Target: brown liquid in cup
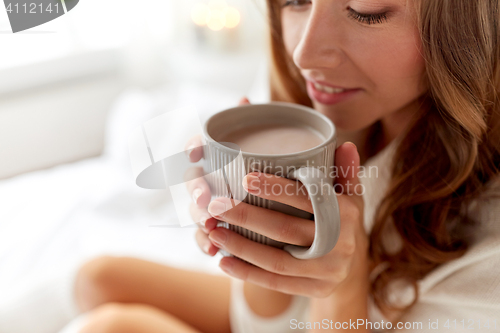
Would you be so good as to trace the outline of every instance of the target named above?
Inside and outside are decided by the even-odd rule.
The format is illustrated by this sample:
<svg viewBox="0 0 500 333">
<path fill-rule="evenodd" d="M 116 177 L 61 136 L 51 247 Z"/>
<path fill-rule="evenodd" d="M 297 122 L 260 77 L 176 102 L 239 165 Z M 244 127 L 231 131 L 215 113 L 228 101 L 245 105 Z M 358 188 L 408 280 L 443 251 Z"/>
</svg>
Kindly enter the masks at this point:
<svg viewBox="0 0 500 333">
<path fill-rule="evenodd" d="M 276 124 L 262 124 L 250 126 L 230 132 L 226 135 L 221 137 L 218 142 L 229 142 L 237 144 L 243 152 L 263 154 L 286 154 L 304 151 L 319 145 L 326 140 L 310 129 L 299 126 Z"/>
</svg>

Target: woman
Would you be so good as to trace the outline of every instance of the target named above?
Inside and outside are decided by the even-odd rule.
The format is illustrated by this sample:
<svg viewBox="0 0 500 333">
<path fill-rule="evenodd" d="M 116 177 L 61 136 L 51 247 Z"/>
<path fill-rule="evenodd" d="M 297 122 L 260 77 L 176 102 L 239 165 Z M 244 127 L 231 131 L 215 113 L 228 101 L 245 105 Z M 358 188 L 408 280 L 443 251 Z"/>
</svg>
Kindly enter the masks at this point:
<svg viewBox="0 0 500 333">
<path fill-rule="evenodd" d="M 363 319 L 391 321 L 392 327 L 414 332 L 447 328 L 459 332 L 468 328 L 485 329 L 486 319 L 493 332 L 494 319 L 500 319 L 500 291 L 496 277 L 500 266 L 498 181 L 500 161 L 500 2 L 496 0 L 268 0 L 272 47 L 272 99 L 311 106 L 331 119 L 337 127 L 341 145 L 337 150 L 337 166 L 377 165 L 388 171 L 385 177 L 365 181 L 369 191 L 362 198 L 348 191 L 339 195 L 342 229 L 338 245 L 326 256 L 312 260 L 296 260 L 283 251 L 251 242 L 227 230 L 215 227 L 215 218 L 247 227 L 273 238 L 300 245 L 310 245 L 314 226 L 304 220 L 291 222 L 264 209 L 242 204 L 220 216 L 217 211 L 218 199 L 211 203 L 208 188 L 202 181 L 191 188 L 195 202 L 192 211 L 194 218 L 206 218 L 205 224 L 197 233 L 198 244 L 211 256 L 221 248 L 255 265 L 232 258 L 222 258 L 220 267 L 234 279 L 189 272 L 130 258 L 99 258 L 80 268 L 75 285 L 76 301 L 82 311 L 89 311 L 86 323 L 80 332 L 272 332 L 309 329 L 307 322 L 341 323 L 340 329 L 355 329 L 364 332 L 385 328 L 341 324 Z M 312 211 L 306 195 L 267 197 L 307 211 Z M 263 181 L 251 173 L 246 179 L 246 188 L 259 187 Z M 301 186 L 289 180 L 276 177 L 266 180 L 271 184 Z M 200 148 L 191 150 L 190 157 L 194 162 L 202 157 Z M 341 177 L 337 182 L 357 184 L 358 178 Z M 191 144 L 195 148 L 200 143 L 195 140 Z"/>
</svg>

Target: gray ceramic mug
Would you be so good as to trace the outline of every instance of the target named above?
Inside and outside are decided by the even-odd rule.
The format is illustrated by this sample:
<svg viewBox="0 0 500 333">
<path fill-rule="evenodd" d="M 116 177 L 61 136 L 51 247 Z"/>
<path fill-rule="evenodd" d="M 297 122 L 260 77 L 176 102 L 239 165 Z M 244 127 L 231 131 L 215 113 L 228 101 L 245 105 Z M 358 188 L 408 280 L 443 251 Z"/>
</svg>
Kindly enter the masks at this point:
<svg viewBox="0 0 500 333">
<path fill-rule="evenodd" d="M 244 228 L 220 221 L 217 226 L 225 227 L 259 243 L 282 248 L 296 258 L 303 259 L 317 258 L 328 253 L 334 248 L 340 234 L 340 218 L 338 202 L 333 186 L 334 157 L 336 146 L 336 132 L 334 124 L 325 116 L 311 108 L 291 103 L 274 102 L 266 104 L 240 106 L 219 112 L 208 119 L 204 127 L 204 135 L 206 142 L 204 149 L 206 179 L 210 187 L 213 197 L 226 197 L 240 200 L 246 203 L 315 221 L 315 236 L 311 247 L 302 247 L 277 241 Z M 219 141 L 229 131 L 233 131 L 257 124 L 277 124 L 298 125 L 311 129 L 325 139 L 320 145 L 307 150 L 294 153 L 273 155 L 242 152 L 237 145 Z M 312 204 L 314 215 L 291 206 L 258 197 L 246 192 L 241 184 L 244 176 L 248 173 L 256 171 L 269 173 L 301 181 L 307 190 Z M 221 250 L 226 257 L 231 254 Z"/>
</svg>

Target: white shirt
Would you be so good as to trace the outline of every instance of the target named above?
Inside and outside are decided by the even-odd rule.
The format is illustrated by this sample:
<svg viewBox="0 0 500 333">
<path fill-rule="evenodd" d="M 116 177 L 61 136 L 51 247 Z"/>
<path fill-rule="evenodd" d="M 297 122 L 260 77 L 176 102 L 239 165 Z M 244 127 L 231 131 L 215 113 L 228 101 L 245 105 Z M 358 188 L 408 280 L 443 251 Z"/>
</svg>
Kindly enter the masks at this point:
<svg viewBox="0 0 500 333">
<path fill-rule="evenodd" d="M 393 313 L 390 318 L 383 316 L 370 297 L 368 309 L 372 332 L 384 332 L 381 322 L 396 319 L 396 325 L 404 325 L 394 332 L 451 332 L 455 333 L 468 332 L 500 332 L 500 198 L 495 199 L 478 199 L 471 206 L 471 217 L 479 222 L 479 226 L 475 231 L 475 242 L 463 256 L 440 266 L 419 281 L 419 301 L 406 313 Z M 285 312 L 273 318 L 263 318 L 252 312 L 245 300 L 243 292 L 243 280 L 232 279 L 230 314 L 232 333 L 257 333 L 306 332 L 306 329 L 299 329 L 299 323 L 307 323 L 309 314 L 309 298 L 301 296 L 294 296 L 291 304 Z M 375 211 L 383 197 L 390 179 L 390 162 L 399 141 L 393 140 L 390 144 L 364 164 L 366 177 L 359 178 L 365 189 L 363 197 L 365 205 L 364 210 L 364 220 L 365 230 L 369 233 L 373 224 Z M 391 299 L 402 304 L 409 302 L 413 299 L 413 288 L 396 282 L 391 287 Z M 500 194 L 500 182 L 488 184 L 490 190 Z M 398 246 L 398 237 L 394 234 L 388 245 Z"/>
</svg>

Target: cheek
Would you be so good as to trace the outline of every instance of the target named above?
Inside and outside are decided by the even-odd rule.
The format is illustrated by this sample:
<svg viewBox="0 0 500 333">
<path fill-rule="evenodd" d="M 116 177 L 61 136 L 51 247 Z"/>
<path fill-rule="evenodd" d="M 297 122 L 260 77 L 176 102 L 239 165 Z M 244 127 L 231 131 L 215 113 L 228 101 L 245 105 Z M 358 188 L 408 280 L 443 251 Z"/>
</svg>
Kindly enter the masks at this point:
<svg viewBox="0 0 500 333">
<path fill-rule="evenodd" d="M 421 53 L 421 44 L 419 38 L 418 31 L 410 31 L 405 34 L 398 35 L 376 41 L 370 51 L 364 50 L 365 58 L 364 62 L 375 90 L 384 92 L 391 97 L 398 96 L 410 98 L 415 98 L 422 94 L 427 88 L 423 85 L 423 79 L 425 71 L 425 62 Z"/>
</svg>

